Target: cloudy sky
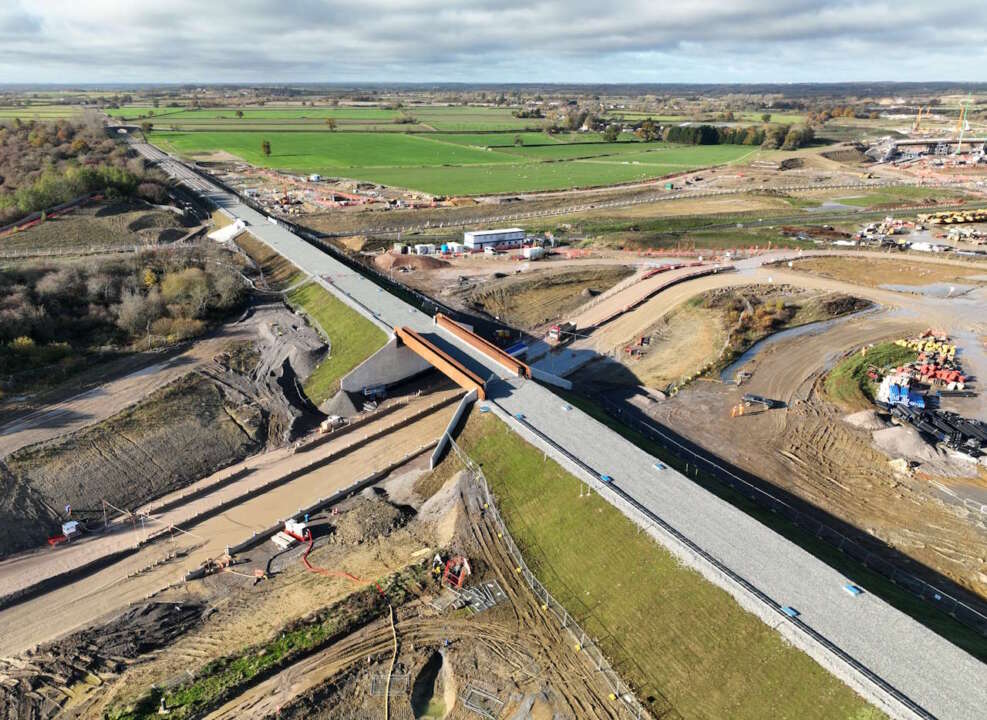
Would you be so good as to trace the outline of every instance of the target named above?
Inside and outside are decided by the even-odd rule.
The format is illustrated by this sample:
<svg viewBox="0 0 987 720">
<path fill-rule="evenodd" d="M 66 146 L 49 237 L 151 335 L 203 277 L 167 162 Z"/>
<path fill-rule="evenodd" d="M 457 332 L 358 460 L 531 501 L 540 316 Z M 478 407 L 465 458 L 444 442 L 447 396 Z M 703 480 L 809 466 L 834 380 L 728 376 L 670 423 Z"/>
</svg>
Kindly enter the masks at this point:
<svg viewBox="0 0 987 720">
<path fill-rule="evenodd" d="M 649 0 L 274 0 L 0 0 L 0 83 L 384 81 L 421 82 L 798 82 L 876 80 L 923 81 L 987 81 L 987 1 L 887 0 L 691 0 L 673 3 Z"/>
</svg>

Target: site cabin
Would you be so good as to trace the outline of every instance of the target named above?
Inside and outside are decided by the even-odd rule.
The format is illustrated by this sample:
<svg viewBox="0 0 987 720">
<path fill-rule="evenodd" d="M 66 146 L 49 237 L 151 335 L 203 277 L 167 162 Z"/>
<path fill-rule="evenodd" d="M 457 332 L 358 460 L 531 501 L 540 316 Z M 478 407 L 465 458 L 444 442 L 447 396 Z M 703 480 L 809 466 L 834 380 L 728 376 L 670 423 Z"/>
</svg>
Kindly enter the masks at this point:
<svg viewBox="0 0 987 720">
<path fill-rule="evenodd" d="M 498 249 L 521 248 L 525 241 L 525 233 L 523 229 L 517 228 L 464 232 L 464 245 L 472 251 L 484 251 L 488 248 Z"/>
<path fill-rule="evenodd" d="M 544 257 L 545 253 L 544 248 L 537 246 L 527 247 L 522 249 L 522 255 L 525 259 L 536 260 Z"/>
</svg>

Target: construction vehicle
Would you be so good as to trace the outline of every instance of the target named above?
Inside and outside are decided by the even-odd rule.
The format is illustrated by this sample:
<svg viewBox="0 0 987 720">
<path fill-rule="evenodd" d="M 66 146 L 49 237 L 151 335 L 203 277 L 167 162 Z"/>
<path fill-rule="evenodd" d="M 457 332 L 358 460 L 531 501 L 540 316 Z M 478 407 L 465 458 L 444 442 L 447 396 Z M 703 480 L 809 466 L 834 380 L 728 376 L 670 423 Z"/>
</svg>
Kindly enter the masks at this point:
<svg viewBox="0 0 987 720">
<path fill-rule="evenodd" d="M 563 323 L 553 325 L 549 328 L 547 339 L 550 344 L 557 345 L 563 345 L 573 340 L 575 336 L 576 326 L 573 322 L 568 321 Z"/>
<path fill-rule="evenodd" d="M 450 587 L 457 589 L 462 588 L 466 579 L 471 573 L 471 568 L 467 558 L 463 556 L 453 556 L 446 562 L 443 577 L 443 582 Z"/>
<path fill-rule="evenodd" d="M 344 418 L 338 415 L 331 415 L 321 422 L 319 426 L 319 432 L 322 434 L 327 434 L 332 432 L 337 428 L 347 424 Z"/>
<path fill-rule="evenodd" d="M 767 410 L 784 407 L 785 403 L 754 394 L 748 393 L 743 395 L 742 399 L 745 407 L 750 407 L 753 405 L 761 405 Z"/>
</svg>

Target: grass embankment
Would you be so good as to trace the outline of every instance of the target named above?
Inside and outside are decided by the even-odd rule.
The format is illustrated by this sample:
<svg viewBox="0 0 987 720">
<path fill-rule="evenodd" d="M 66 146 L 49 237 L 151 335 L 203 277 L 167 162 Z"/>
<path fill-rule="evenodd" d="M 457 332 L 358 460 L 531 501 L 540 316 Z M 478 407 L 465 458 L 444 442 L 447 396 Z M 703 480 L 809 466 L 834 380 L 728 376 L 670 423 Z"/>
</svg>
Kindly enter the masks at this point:
<svg viewBox="0 0 987 720">
<path fill-rule="evenodd" d="M 314 404 L 319 405 L 338 391 L 340 379 L 368 357 L 386 344 L 387 336 L 381 329 L 332 295 L 318 284 L 311 282 L 287 293 L 287 301 L 294 307 L 302 311 L 315 322 L 322 333 L 328 338 L 330 345 L 330 356 L 323 360 L 304 383 L 304 392 Z"/>
<path fill-rule="evenodd" d="M 403 604 L 409 597 L 409 586 L 417 581 L 414 570 L 393 577 L 385 587 L 386 599 L 374 586 L 361 590 L 319 612 L 313 621 L 301 621 L 288 625 L 271 640 L 251 647 L 238 654 L 214 660 L 198 670 L 192 679 L 166 690 L 155 687 L 146 693 L 134 705 L 114 708 L 105 715 L 110 720 L 131 720 L 157 718 L 162 704 L 170 718 L 177 720 L 202 717 L 259 681 L 342 638 L 387 612 L 388 599 L 395 606 Z"/>
<path fill-rule="evenodd" d="M 783 641 L 771 628 L 744 610 L 725 592 L 679 564 L 675 558 L 600 497 L 579 498 L 578 480 L 491 417 L 473 416 L 465 430 L 461 442 L 474 459 L 482 465 L 511 530 L 532 570 L 600 644 L 616 668 L 657 715 L 673 712 L 682 717 L 863 719 L 884 717 L 807 656 Z"/>
<path fill-rule="evenodd" d="M 987 663 L 987 638 L 941 611 L 927 601 L 919 598 L 903 587 L 861 564 L 833 546 L 790 522 L 785 518 L 758 505 L 745 496 L 718 481 L 692 464 L 687 465 L 664 446 L 610 416 L 594 401 L 572 392 L 558 392 L 568 401 L 631 442 L 689 477 L 714 495 L 728 502 L 845 575 L 851 581 L 908 615 L 978 659 Z"/>
<path fill-rule="evenodd" d="M 306 275 L 288 260 L 248 232 L 245 232 L 236 237 L 236 242 L 247 255 L 254 261 L 262 276 L 262 284 L 273 290 L 283 290 L 303 280 Z"/>
<path fill-rule="evenodd" d="M 833 402 L 848 409 L 866 409 L 872 406 L 877 385 L 867 374 L 868 367 L 872 365 L 880 369 L 889 366 L 895 366 L 916 360 L 917 354 L 914 350 L 896 345 L 892 342 L 884 342 L 854 353 L 844 359 L 831 370 L 826 377 L 823 386 L 826 396 Z"/>
</svg>

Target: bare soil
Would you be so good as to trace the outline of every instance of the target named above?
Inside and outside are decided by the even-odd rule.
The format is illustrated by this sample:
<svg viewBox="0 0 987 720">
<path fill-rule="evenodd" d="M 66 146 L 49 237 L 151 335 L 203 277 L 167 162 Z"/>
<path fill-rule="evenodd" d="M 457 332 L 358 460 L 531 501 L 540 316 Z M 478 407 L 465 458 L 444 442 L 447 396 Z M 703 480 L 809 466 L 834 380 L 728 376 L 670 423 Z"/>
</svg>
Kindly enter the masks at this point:
<svg viewBox="0 0 987 720">
<path fill-rule="evenodd" d="M 592 265 L 580 268 L 539 269 L 523 273 L 481 280 L 475 279 L 458 293 L 460 302 L 471 309 L 499 318 L 517 328 L 532 330 L 566 317 L 569 313 L 634 273 L 632 268 L 620 265 Z"/>
<path fill-rule="evenodd" d="M 792 269 L 867 287 L 878 287 L 885 284 L 920 286 L 935 283 L 983 284 L 983 280 L 977 277 L 981 271 L 979 267 L 914 261 L 903 258 L 893 259 L 831 256 L 833 257 L 815 257 L 794 261 Z"/>
<path fill-rule="evenodd" d="M 400 270 L 406 271 L 415 270 L 431 270 L 448 267 L 449 263 L 435 257 L 426 255 L 400 254 L 388 252 L 375 256 L 374 263 L 377 267 L 385 271 Z"/>
<path fill-rule="evenodd" d="M 888 464 L 891 457 L 875 448 L 870 430 L 842 421 L 843 412 L 821 399 L 816 388 L 826 366 L 844 351 L 876 337 L 907 331 L 907 321 L 868 317 L 849 320 L 820 335 L 800 337 L 777 343 L 758 355 L 747 367 L 754 376 L 741 387 L 715 382 L 695 382 L 671 399 L 643 404 L 642 409 L 693 441 L 771 483 L 792 492 L 852 526 L 878 538 L 905 555 L 982 596 L 987 596 L 987 571 L 982 552 L 987 536 L 975 517 L 961 507 L 945 502 L 930 483 L 924 470 L 902 477 Z M 787 402 L 787 408 L 730 417 L 730 410 L 746 391 Z"/>
<path fill-rule="evenodd" d="M 37 255 L 74 251 L 95 251 L 172 242 L 184 236 L 195 223 L 178 214 L 135 202 L 101 203 L 79 209 L 63 216 L 52 218 L 25 231 L 8 236 L 3 240 L 2 252 Z"/>
<path fill-rule="evenodd" d="M 220 343 L 206 341 L 201 345 L 214 353 L 211 359 L 200 357 L 197 369 L 180 376 L 181 362 L 138 372 L 110 406 L 118 411 L 105 419 L 76 428 L 59 416 L 60 423 L 37 435 L 51 437 L 16 450 L 0 461 L 0 557 L 44 543 L 67 517 L 64 507 L 70 505 L 72 519 L 101 521 L 103 499 L 119 508 L 132 508 L 188 484 L 270 446 L 283 445 L 320 418 L 299 391 L 297 378 L 311 374 L 324 345 L 315 332 L 281 305 L 253 307 L 244 338 Z M 139 385 L 154 384 L 156 372 L 176 379 L 142 398 Z M 101 392 L 77 397 L 75 405 L 100 401 Z M 73 403 L 67 403 L 68 419 L 72 419 Z"/>
</svg>

